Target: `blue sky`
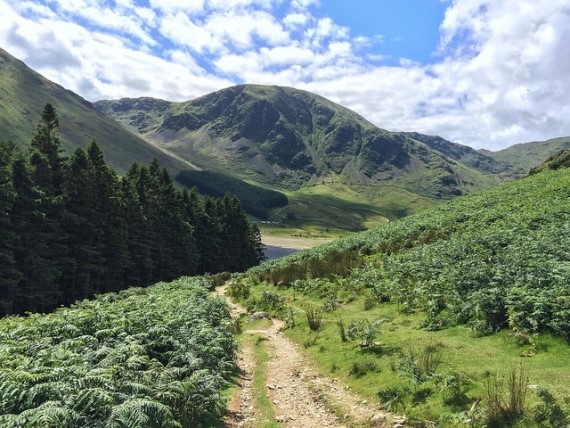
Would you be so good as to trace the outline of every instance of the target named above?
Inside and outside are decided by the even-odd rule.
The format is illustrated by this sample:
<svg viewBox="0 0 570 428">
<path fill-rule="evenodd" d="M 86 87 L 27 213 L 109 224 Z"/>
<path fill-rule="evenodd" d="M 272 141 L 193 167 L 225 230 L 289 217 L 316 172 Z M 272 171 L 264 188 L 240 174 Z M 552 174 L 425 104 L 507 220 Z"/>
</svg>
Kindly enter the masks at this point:
<svg viewBox="0 0 570 428">
<path fill-rule="evenodd" d="M 568 0 L 127 0 L 0 0 L 0 46 L 45 76 L 91 101 L 129 97 L 149 96 L 175 101 L 188 100 L 241 82 L 289 86 L 312 91 L 352 109 L 381 128 L 435 134 L 476 148 L 499 149 L 512 144 L 570 135 L 570 15 Z"/>
<path fill-rule="evenodd" d="M 370 51 L 376 55 L 386 56 L 386 63 L 397 64 L 399 59 L 403 57 L 424 63 L 429 63 L 434 61 L 439 42 L 439 26 L 443 21 L 446 8 L 450 3 L 446 1 L 434 0 L 335 0 L 322 3 L 319 12 L 330 17 L 338 24 L 349 27 L 355 35 L 362 35 L 371 39 L 379 37 L 378 42 L 374 43 Z"/>
</svg>

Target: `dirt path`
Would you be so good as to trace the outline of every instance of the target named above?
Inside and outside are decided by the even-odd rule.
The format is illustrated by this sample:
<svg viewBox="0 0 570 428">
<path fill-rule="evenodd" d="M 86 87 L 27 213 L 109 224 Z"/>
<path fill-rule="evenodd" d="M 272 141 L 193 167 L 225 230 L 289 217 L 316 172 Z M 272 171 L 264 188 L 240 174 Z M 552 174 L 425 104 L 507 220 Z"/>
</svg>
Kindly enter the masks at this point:
<svg viewBox="0 0 570 428">
<path fill-rule="evenodd" d="M 373 405 L 363 400 L 343 385 L 337 379 L 321 376 L 305 358 L 295 344 L 285 337 L 282 331 L 284 327 L 283 321 L 274 319 L 268 328 L 257 330 L 246 330 L 241 334 L 261 334 L 267 341 L 270 358 L 267 376 L 267 394 L 274 407 L 276 419 L 282 426 L 291 428 L 352 427 L 358 426 L 375 427 L 402 427 L 403 419 L 395 418 Z M 256 428 L 255 402 L 253 387 L 253 371 L 255 363 L 252 349 L 246 348 L 239 351 L 238 364 L 242 374 L 239 380 L 239 389 L 230 402 L 228 416 L 225 421 L 225 427 Z M 232 316 L 236 318 L 246 312 L 241 306 L 228 302 L 231 306 Z M 225 296 L 225 285 L 216 289 L 217 294 Z"/>
</svg>

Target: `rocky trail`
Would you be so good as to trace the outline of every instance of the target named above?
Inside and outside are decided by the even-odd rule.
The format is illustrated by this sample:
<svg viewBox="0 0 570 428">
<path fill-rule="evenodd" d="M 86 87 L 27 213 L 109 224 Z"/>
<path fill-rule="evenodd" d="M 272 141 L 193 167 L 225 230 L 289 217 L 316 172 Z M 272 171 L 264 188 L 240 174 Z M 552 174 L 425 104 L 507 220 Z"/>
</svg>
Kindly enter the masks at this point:
<svg viewBox="0 0 570 428">
<path fill-rule="evenodd" d="M 275 422 L 279 425 L 292 428 L 331 427 L 402 427 L 405 419 L 396 417 L 384 411 L 359 397 L 337 379 L 321 375 L 303 355 L 297 346 L 283 334 L 284 324 L 282 320 L 272 319 L 268 327 L 255 330 L 244 330 L 242 334 L 256 334 L 263 338 L 267 346 L 269 357 L 266 387 L 266 393 L 276 415 Z M 225 427 L 254 428 L 260 426 L 261 421 L 256 413 L 255 391 L 253 386 L 255 362 L 253 348 L 246 346 L 239 350 L 238 365 L 240 370 L 239 387 L 230 401 L 228 412 L 225 422 Z M 245 308 L 229 301 L 234 319 L 245 313 Z M 225 296 L 225 286 L 216 288 L 216 293 L 221 296 Z"/>
</svg>

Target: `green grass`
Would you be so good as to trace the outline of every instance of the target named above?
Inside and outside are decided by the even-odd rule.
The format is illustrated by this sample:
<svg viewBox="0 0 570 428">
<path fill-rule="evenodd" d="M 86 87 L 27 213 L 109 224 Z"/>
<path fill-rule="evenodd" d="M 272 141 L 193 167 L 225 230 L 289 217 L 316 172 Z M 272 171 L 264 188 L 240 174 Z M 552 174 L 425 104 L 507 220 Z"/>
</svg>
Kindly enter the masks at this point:
<svg viewBox="0 0 570 428">
<path fill-rule="evenodd" d="M 529 412 L 540 403 L 535 391 L 545 388 L 562 402 L 569 406 L 570 388 L 567 375 L 570 365 L 570 355 L 567 344 L 563 339 L 545 335 L 532 338 L 532 344 L 520 344 L 517 338 L 508 330 L 484 337 L 475 337 L 468 327 L 458 326 L 432 332 L 419 328 L 426 317 L 420 311 L 407 314 L 399 313 L 397 305 L 392 303 L 379 304 L 369 311 L 363 311 L 364 297 L 343 303 L 333 313 L 325 313 L 322 325 L 316 333 L 310 330 L 304 311 L 308 305 L 321 307 L 327 299 L 301 294 L 291 289 L 281 289 L 280 293 L 284 296 L 287 304 L 296 310 L 295 327 L 286 330 L 286 335 L 300 346 L 322 373 L 341 378 L 353 390 L 371 402 L 379 402 L 378 393 L 388 387 L 407 391 L 403 400 L 392 406 L 393 411 L 406 414 L 411 421 L 428 420 L 436 421 L 443 415 L 454 415 L 468 411 L 475 402 L 485 397 L 487 379 L 496 375 L 500 377 L 506 376 L 511 368 L 522 364 L 529 377 L 529 385 L 537 385 L 529 390 L 527 404 Z M 425 348 L 430 346 L 436 348 L 441 354 L 441 363 L 434 377 L 418 384 L 402 372 L 402 358 L 413 353 L 418 358 Z M 367 320 L 384 320 L 374 346 L 362 347 L 357 340 L 342 341 L 337 323 L 340 319 L 347 328 L 352 322 Z M 463 397 L 458 403 L 449 402 L 450 388 L 444 386 L 446 379 L 457 375 L 461 378 Z M 373 361 L 377 368 L 359 376 L 354 373 L 355 364 L 369 365 Z M 274 287 L 260 285 L 255 287 L 255 294 L 268 290 L 275 291 Z M 430 390 L 430 394 L 424 399 L 423 394 Z"/>
<path fill-rule="evenodd" d="M 522 417 L 517 411 L 511 411 L 506 395 L 507 380 L 521 364 L 529 378 L 525 409 L 526 426 L 560 426 L 563 417 L 570 415 L 570 384 L 567 373 L 570 369 L 568 292 L 570 233 L 570 169 L 545 172 L 446 203 L 375 229 L 336 240 L 329 244 L 265 263 L 236 278 L 251 285 L 250 305 L 260 300 L 259 294 L 280 293 L 280 313 L 291 314 L 287 306 L 295 308 L 296 316 L 289 333 L 323 369 L 343 378 L 368 399 L 381 398 L 420 426 L 421 419 L 446 426 L 475 417 L 477 427 L 498 417 L 503 427 L 510 420 Z M 329 310 L 318 332 L 311 332 L 303 313 L 308 304 Z M 435 375 L 425 376 L 420 368 L 440 354 L 442 361 Z M 364 335 L 379 320 L 382 334 L 372 340 Z M 357 335 L 351 340 L 342 340 L 338 323 L 343 320 L 346 336 Z M 361 343 L 376 343 L 380 343 L 362 347 Z"/>
<path fill-rule="evenodd" d="M 305 187 L 293 192 L 286 192 L 290 203 L 285 207 L 274 210 L 271 216 L 272 220 L 282 222 L 289 228 L 311 231 L 320 231 L 326 234 L 341 231 L 359 231 L 381 225 L 404 216 L 418 212 L 435 204 L 434 200 L 416 195 L 402 188 L 394 186 L 368 186 L 362 185 L 349 186 L 338 182 L 326 181 L 320 184 Z"/>
</svg>

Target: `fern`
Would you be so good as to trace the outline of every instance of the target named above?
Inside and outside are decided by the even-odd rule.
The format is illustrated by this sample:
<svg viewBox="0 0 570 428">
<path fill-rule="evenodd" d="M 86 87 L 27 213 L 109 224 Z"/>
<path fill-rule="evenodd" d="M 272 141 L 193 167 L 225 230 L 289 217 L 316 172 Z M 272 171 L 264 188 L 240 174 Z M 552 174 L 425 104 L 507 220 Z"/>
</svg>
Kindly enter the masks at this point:
<svg viewBox="0 0 570 428">
<path fill-rule="evenodd" d="M 117 406 L 113 407 L 110 417 L 107 419 L 106 424 L 109 428 L 172 428 L 183 427 L 180 423 L 176 421 L 169 407 L 158 402 L 147 399 L 136 398 L 127 401 Z"/>
</svg>

